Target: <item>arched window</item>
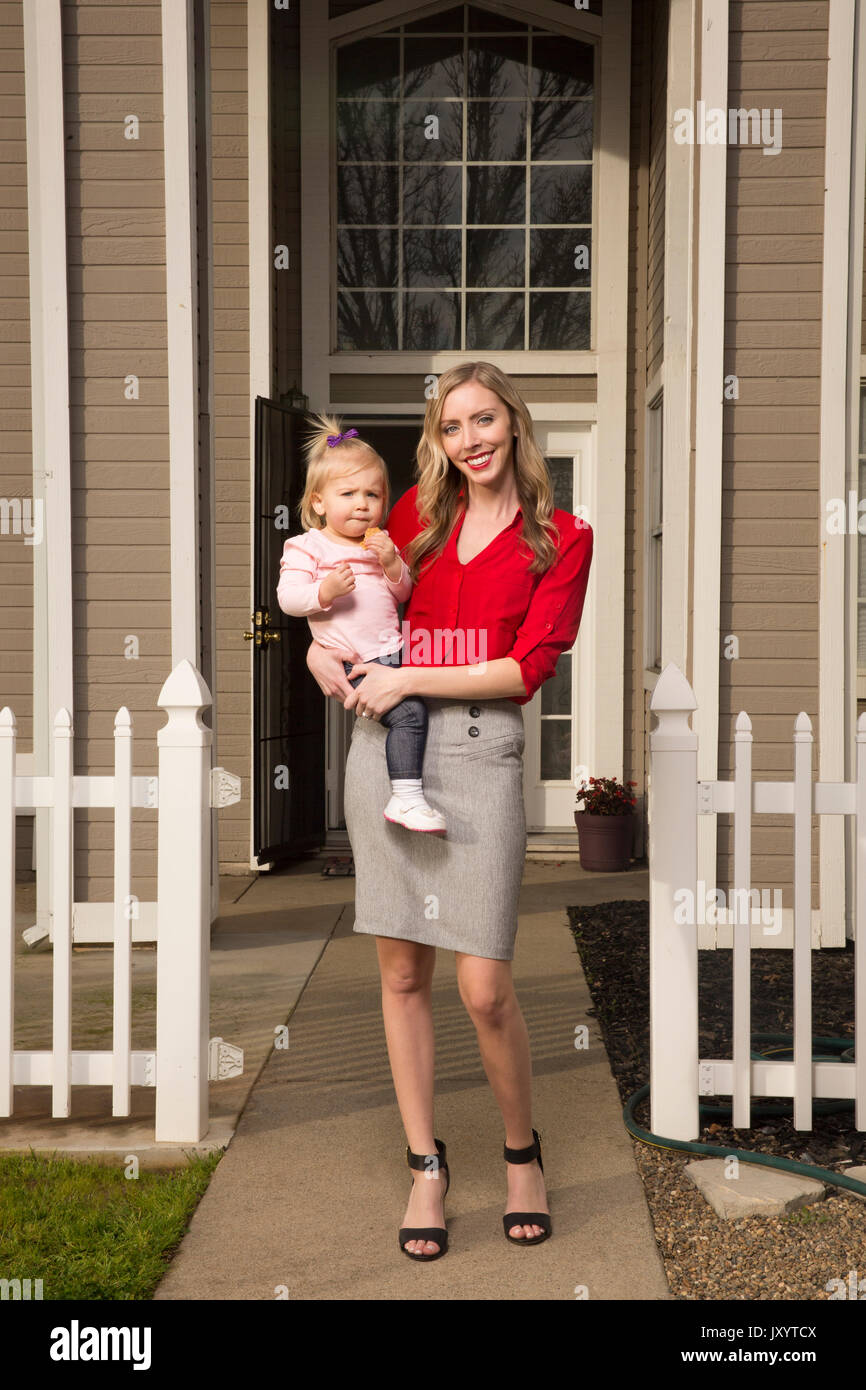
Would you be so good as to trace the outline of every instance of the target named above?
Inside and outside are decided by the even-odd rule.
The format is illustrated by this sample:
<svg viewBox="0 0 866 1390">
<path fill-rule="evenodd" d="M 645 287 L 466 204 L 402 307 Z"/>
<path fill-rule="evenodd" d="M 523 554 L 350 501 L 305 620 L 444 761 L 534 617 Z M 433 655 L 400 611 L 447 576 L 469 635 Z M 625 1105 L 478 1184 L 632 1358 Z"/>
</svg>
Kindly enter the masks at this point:
<svg viewBox="0 0 866 1390">
<path fill-rule="evenodd" d="M 595 44 L 473 5 L 461 5 L 337 45 L 333 104 L 336 138 L 330 194 L 332 202 L 331 353 L 462 351 L 589 351 L 592 346 L 592 239 L 595 201 L 596 105 Z"/>
</svg>

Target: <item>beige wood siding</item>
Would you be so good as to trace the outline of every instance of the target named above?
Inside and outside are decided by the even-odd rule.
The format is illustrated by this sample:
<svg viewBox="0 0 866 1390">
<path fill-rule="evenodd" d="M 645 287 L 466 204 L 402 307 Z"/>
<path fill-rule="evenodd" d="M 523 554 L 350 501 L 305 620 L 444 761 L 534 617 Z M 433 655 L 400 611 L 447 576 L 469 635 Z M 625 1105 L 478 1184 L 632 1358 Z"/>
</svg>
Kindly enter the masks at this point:
<svg viewBox="0 0 866 1390">
<path fill-rule="evenodd" d="M 649 149 L 647 307 L 646 335 L 647 351 L 646 378 L 652 378 L 661 364 L 663 356 L 664 236 L 665 220 L 666 120 L 666 90 L 668 23 L 668 0 L 653 0 L 642 11 L 643 23 L 651 19 L 646 44 L 646 60 L 650 75 L 644 79 L 643 104 L 649 103 Z M 635 15 L 635 28 L 639 27 L 640 15 Z"/>
<path fill-rule="evenodd" d="M 0 467 L 0 591 L 0 708 L 9 705 L 16 717 L 19 753 L 32 752 L 33 602 L 33 548 L 17 530 L 17 516 L 23 517 L 25 500 L 29 505 L 32 525 L 32 460 L 27 176 L 25 110 L 23 15 L 22 0 L 1 0 L 0 9 L 0 231 L 0 430 L 3 440 Z M 17 877 L 31 877 L 33 816 L 17 817 Z"/>
<path fill-rule="evenodd" d="M 124 703 L 133 716 L 135 774 L 157 770 L 156 733 L 166 720 L 154 703 L 170 668 L 170 578 L 161 21 L 159 0 L 146 0 L 133 6 L 64 2 L 62 9 L 67 180 L 67 245 L 69 312 L 75 751 L 75 772 L 106 773 L 113 767 L 113 728 L 116 711 Z M 113 897 L 113 827 L 109 810 L 76 811 L 75 892 L 77 900 L 107 901 Z M 134 811 L 133 894 L 152 901 L 156 893 L 156 821 L 154 812 Z M 139 139 L 125 139 L 124 122 L 131 114 L 139 119 Z M 138 377 L 139 400 L 125 399 L 125 379 Z M 139 656 L 127 657 L 135 639 Z"/>
<path fill-rule="evenodd" d="M 731 776 L 734 722 L 743 707 L 753 719 L 753 777 L 768 780 L 791 778 L 793 767 L 793 722 L 800 709 L 810 714 L 816 739 L 812 775 L 818 776 L 818 615 L 820 547 L 819 489 L 820 367 L 824 144 L 827 67 L 828 3 L 763 3 L 747 0 L 730 7 L 729 103 L 732 108 L 782 108 L 783 142 L 780 154 L 766 157 L 758 146 L 729 146 L 726 272 L 725 374 L 737 374 L 740 397 L 724 406 L 720 636 L 735 635 L 739 642 L 739 658 L 720 661 L 719 778 Z M 784 908 L 793 907 L 791 818 L 762 816 L 754 818 L 752 880 L 758 887 L 782 888 Z M 733 873 L 731 816 L 718 819 L 718 884 L 727 887 Z M 817 906 L 817 836 L 813 835 L 813 906 Z"/>
<path fill-rule="evenodd" d="M 212 0 L 210 11 L 211 42 L 214 335 L 214 423 L 216 674 L 218 725 L 216 761 L 242 777 L 241 801 L 219 812 L 219 865 L 249 865 L 251 813 L 250 765 L 252 732 L 251 649 L 242 637 L 250 622 L 250 548 L 251 494 L 249 344 L 249 288 L 246 0 Z"/>
<path fill-rule="evenodd" d="M 423 413 L 423 380 L 419 375 L 352 373 L 330 374 L 330 392 L 332 401 L 343 402 L 358 401 L 371 404 L 406 403 L 418 405 L 419 413 Z M 585 377 L 544 375 L 524 375 L 511 373 L 510 378 L 523 399 L 529 404 L 544 403 L 595 402 L 597 398 L 597 379 L 595 375 Z"/>
</svg>

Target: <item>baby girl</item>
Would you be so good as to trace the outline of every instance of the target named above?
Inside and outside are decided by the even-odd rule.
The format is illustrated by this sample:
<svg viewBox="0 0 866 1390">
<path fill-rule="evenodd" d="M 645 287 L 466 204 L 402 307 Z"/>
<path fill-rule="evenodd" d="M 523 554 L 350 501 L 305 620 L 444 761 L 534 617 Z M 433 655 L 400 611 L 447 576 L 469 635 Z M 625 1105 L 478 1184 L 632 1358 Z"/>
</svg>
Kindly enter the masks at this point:
<svg viewBox="0 0 866 1390">
<path fill-rule="evenodd" d="M 314 641 L 343 652 L 346 675 L 357 661 L 400 666 L 403 641 L 398 622 L 398 604 L 405 601 L 413 589 L 409 571 L 380 522 L 388 506 L 388 476 L 383 458 L 352 429 L 340 434 L 338 422 L 326 416 L 315 416 L 318 423 L 306 446 L 307 477 L 299 514 L 304 533 L 285 540 L 277 592 L 278 605 L 287 614 L 307 617 Z M 423 791 L 422 770 L 428 723 L 427 707 L 420 698 L 407 697 L 380 717 L 387 730 L 385 752 L 392 793 L 384 817 L 411 830 L 446 833 L 445 817 L 427 804 Z M 349 681 L 354 689 L 364 678 L 363 674 Z"/>
</svg>

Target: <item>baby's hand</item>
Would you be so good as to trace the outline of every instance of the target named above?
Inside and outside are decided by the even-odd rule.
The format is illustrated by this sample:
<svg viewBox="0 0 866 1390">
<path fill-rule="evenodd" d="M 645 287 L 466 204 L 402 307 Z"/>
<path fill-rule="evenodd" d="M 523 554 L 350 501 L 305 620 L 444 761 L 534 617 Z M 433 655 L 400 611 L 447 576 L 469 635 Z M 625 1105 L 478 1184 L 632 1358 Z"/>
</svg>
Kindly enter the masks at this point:
<svg viewBox="0 0 866 1390">
<path fill-rule="evenodd" d="M 355 577 L 350 564 L 345 561 L 338 563 L 335 569 L 327 575 L 320 585 L 318 593 L 320 601 L 327 603 L 331 602 L 334 598 L 350 593 L 355 587 Z"/>
<path fill-rule="evenodd" d="M 392 566 L 397 554 L 396 547 L 385 530 L 379 530 L 365 538 L 364 548 L 375 551 L 384 570 Z"/>
</svg>

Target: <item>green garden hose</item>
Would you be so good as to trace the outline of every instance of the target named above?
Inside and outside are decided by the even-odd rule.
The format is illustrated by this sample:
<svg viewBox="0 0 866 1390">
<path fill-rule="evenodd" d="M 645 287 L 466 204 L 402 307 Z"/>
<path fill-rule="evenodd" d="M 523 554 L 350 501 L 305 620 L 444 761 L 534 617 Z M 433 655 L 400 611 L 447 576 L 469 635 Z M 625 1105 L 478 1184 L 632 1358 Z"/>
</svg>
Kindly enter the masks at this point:
<svg viewBox="0 0 866 1390">
<path fill-rule="evenodd" d="M 626 1128 L 633 1137 L 653 1147 L 679 1150 L 713 1156 L 735 1157 L 742 1162 L 773 1167 L 853 1191 L 866 1198 L 866 1183 L 826 1169 L 778 1156 L 691 1141 L 680 1141 L 656 1134 L 639 1126 L 634 1119 L 634 1110 L 650 1093 L 650 1085 L 643 1085 L 629 1097 L 623 1112 Z M 791 1035 L 758 1033 L 751 1036 L 751 1059 L 758 1060 L 787 1051 L 793 1055 Z M 812 1060 L 828 1060 L 827 1053 L 835 1060 L 853 1061 L 853 1047 L 850 1038 L 814 1037 L 813 1044 L 819 1051 L 813 1051 Z M 813 1112 L 820 1114 L 838 1113 L 853 1108 L 853 1100 L 839 1099 L 813 1102 Z M 777 1116 L 790 1110 L 790 1101 L 752 1105 L 752 1113 L 757 1116 Z M 703 1116 L 730 1116 L 732 1106 L 728 1102 L 699 1105 L 699 1113 Z"/>
</svg>

